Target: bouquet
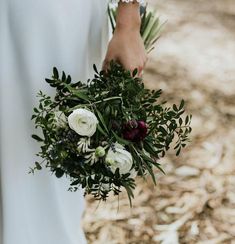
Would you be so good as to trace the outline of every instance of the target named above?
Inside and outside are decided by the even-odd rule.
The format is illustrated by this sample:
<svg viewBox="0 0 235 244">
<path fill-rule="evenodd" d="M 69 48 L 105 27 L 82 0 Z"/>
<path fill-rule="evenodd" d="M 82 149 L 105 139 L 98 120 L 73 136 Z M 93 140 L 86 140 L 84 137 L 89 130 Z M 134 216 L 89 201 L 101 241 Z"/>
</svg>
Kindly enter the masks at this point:
<svg viewBox="0 0 235 244">
<path fill-rule="evenodd" d="M 68 177 L 71 181 L 69 190 L 75 191 L 80 187 L 84 189 L 84 193 L 93 195 L 97 199 L 105 201 L 111 192 L 117 195 L 125 188 L 130 201 L 134 198 L 133 191 L 136 185 L 135 181 L 137 176 L 144 178 L 149 174 L 156 185 L 154 168 L 164 172 L 159 162 L 174 141 L 175 154 L 180 154 L 182 148 L 186 146 L 191 129 L 190 125 L 191 115 L 184 116 L 184 100 L 178 105 L 166 106 L 164 102 L 158 102 L 162 90 L 150 90 L 145 88 L 142 78 L 137 77 L 137 69 L 132 72 L 126 70 L 119 64 L 112 61 L 107 71 L 98 71 L 94 64 L 94 77 L 86 82 L 73 82 L 70 76 L 63 71 L 61 75 L 55 67 L 51 78 L 45 81 L 57 91 L 54 99 L 40 91 L 38 95 L 39 99 L 39 106 L 34 108 L 33 118 L 36 128 L 41 128 L 42 134 L 31 136 L 41 144 L 41 150 L 37 155 L 42 159 L 29 171 L 33 174 L 35 170 L 41 170 L 44 165 L 57 177 Z"/>
</svg>

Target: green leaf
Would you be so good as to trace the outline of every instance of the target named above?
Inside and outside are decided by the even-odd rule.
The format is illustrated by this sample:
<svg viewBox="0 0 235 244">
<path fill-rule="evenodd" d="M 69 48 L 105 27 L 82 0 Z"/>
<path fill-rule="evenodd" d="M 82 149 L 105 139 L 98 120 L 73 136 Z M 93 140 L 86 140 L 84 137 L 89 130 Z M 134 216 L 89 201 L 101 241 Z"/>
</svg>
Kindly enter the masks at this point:
<svg viewBox="0 0 235 244">
<path fill-rule="evenodd" d="M 156 155 L 157 154 L 156 149 L 157 148 L 153 148 L 155 147 L 151 144 L 153 143 L 151 143 L 146 140 L 146 141 L 143 142 L 145 150 L 151 154 L 152 155 Z"/>
<path fill-rule="evenodd" d="M 185 111 L 184 110 L 180 110 L 182 111 L 178 112 L 178 116 L 182 115 Z"/>
<path fill-rule="evenodd" d="M 44 140 L 37 135 L 33 134 L 32 137 L 34 139 L 39 142 L 43 142 Z"/>
<path fill-rule="evenodd" d="M 151 158 L 146 155 L 147 154 L 142 154 L 143 159 L 151 163 L 155 166 L 164 174 L 165 174 L 164 170 L 160 167 L 160 164 L 156 162 Z M 154 176 L 153 182 L 154 180 L 155 182 L 155 177 L 153 174 L 152 177 Z M 152 169 L 151 170 L 152 172 Z"/>
<path fill-rule="evenodd" d="M 53 78 L 55 79 L 59 79 L 59 75 L 58 71 L 56 67 L 54 67 L 53 70 Z"/>
<path fill-rule="evenodd" d="M 144 159 L 143 162 L 145 165 L 148 171 L 149 172 L 154 183 L 155 186 L 156 184 L 156 179 L 152 169 L 148 164 L 147 161 L 146 163 Z"/>
<path fill-rule="evenodd" d="M 35 162 L 35 165 L 37 170 L 41 170 L 42 169 L 41 165 L 37 162 Z"/>
<path fill-rule="evenodd" d="M 70 184 L 70 186 L 74 186 L 80 184 L 80 180 L 78 179 L 74 181 Z"/>
<path fill-rule="evenodd" d="M 114 174 L 115 178 L 120 178 L 120 175 L 119 168 L 116 169 Z"/>
<path fill-rule="evenodd" d="M 93 64 L 93 68 L 96 74 L 100 74 L 99 73 L 95 64 Z"/>
<path fill-rule="evenodd" d="M 131 143 L 131 142 L 124 139 L 120 137 L 113 131 L 112 132 L 112 133 L 117 141 L 121 144 L 124 145 L 130 145 Z"/>
<path fill-rule="evenodd" d="M 33 109 L 35 113 L 39 113 L 39 110 L 36 108 Z"/>
<path fill-rule="evenodd" d="M 69 74 L 66 80 L 66 83 L 69 84 L 70 84 L 72 80 L 70 75 Z"/>
<path fill-rule="evenodd" d="M 179 105 L 179 110 L 183 109 L 185 103 L 184 100 L 182 100 L 180 106 Z"/>
<path fill-rule="evenodd" d="M 176 156 L 179 156 L 181 151 L 181 147 L 180 146 L 176 153 Z"/>
<path fill-rule="evenodd" d="M 167 135 L 168 133 L 166 130 L 163 126 L 159 126 L 158 130 L 161 132 L 162 132 L 163 135 Z"/>
<path fill-rule="evenodd" d="M 49 84 L 51 84 L 55 82 L 56 81 L 46 78 L 45 81 Z"/>
<path fill-rule="evenodd" d="M 122 183 L 125 188 L 127 192 L 128 197 L 130 206 L 132 209 L 132 198 L 134 198 L 134 195 L 132 189 L 127 185 L 128 184 L 124 182 Z"/>
<path fill-rule="evenodd" d="M 166 175 L 165 171 L 163 170 L 160 164 L 153 164 L 165 175 Z"/>
<path fill-rule="evenodd" d="M 83 189 L 84 188 L 85 188 L 87 184 L 86 182 L 86 178 L 84 178 L 81 183 Z"/>
<path fill-rule="evenodd" d="M 32 115 L 31 120 L 35 119 L 37 116 L 36 115 Z"/>
<path fill-rule="evenodd" d="M 75 96 L 79 98 L 88 102 L 90 102 L 90 100 L 88 96 L 86 94 L 86 90 L 82 91 L 83 90 L 78 90 L 71 87 L 72 86 L 68 84 L 64 84 L 64 88 L 65 87 Z"/>
<path fill-rule="evenodd" d="M 108 135 L 109 133 L 109 131 L 107 127 L 103 117 L 99 110 L 97 109 L 96 108 L 97 115 L 100 121 L 107 133 Z"/>
<path fill-rule="evenodd" d="M 64 175 L 64 171 L 62 169 L 58 168 L 57 168 L 55 172 L 55 174 L 57 178 L 60 178 Z"/>
<path fill-rule="evenodd" d="M 103 135 L 108 137 L 108 135 L 102 128 L 98 123 L 97 128 Z"/>
<path fill-rule="evenodd" d="M 176 105 L 174 103 L 173 106 L 173 110 L 176 112 L 178 112 L 178 109 Z"/>
<path fill-rule="evenodd" d="M 109 6 L 108 8 L 108 12 L 109 18 L 111 25 L 113 33 L 115 29 L 115 18 L 114 14 L 110 8 Z"/>
<path fill-rule="evenodd" d="M 93 185 L 93 181 L 91 177 L 89 177 L 87 181 L 89 189 L 90 187 L 91 189 Z"/>
<path fill-rule="evenodd" d="M 145 22 L 143 26 L 143 30 L 142 37 L 145 42 L 146 37 L 147 37 L 149 29 L 148 31 L 149 22 L 150 24 L 152 17 L 153 19 L 152 14 L 152 12 L 149 12 L 146 17 L 145 20 Z"/>
</svg>

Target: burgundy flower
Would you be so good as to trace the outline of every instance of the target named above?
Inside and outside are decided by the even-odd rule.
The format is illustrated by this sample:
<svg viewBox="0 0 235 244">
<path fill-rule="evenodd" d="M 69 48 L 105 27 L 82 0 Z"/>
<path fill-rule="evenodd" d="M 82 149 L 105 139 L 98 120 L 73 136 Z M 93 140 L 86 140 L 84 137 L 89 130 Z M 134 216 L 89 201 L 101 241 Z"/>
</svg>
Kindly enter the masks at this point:
<svg viewBox="0 0 235 244">
<path fill-rule="evenodd" d="M 129 121 L 124 125 L 126 128 L 127 129 L 131 129 L 129 130 L 134 129 L 138 127 L 138 122 L 135 120 L 131 120 Z"/>
<path fill-rule="evenodd" d="M 132 120 L 130 121 L 129 121 L 123 125 L 123 135 L 124 139 L 136 142 L 142 141 L 147 135 L 147 125 L 144 121 L 140 121 Z"/>
</svg>

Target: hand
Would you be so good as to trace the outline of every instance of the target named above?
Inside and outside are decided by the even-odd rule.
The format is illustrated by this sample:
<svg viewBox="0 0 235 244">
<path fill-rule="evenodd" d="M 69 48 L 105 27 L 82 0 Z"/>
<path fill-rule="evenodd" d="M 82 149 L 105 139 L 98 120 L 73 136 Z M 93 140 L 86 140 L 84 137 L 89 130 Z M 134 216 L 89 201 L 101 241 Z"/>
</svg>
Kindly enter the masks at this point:
<svg viewBox="0 0 235 244">
<path fill-rule="evenodd" d="M 113 60 L 121 64 L 126 69 L 132 71 L 136 68 L 138 69 L 138 75 L 141 76 L 142 72 L 147 60 L 147 56 L 143 41 L 140 32 L 141 19 L 140 17 L 139 4 L 136 0 L 132 3 L 119 3 L 118 8 L 117 14 L 116 27 L 112 38 L 108 46 L 106 56 L 103 65 L 103 69 L 106 70 L 109 68 L 109 64 L 111 60 Z"/>
<path fill-rule="evenodd" d="M 136 29 L 138 30 L 129 30 L 125 28 L 120 28 L 116 29 L 112 38 L 108 46 L 107 54 L 103 63 L 103 69 L 106 70 L 108 69 L 110 61 L 112 60 L 116 61 L 122 65 L 125 69 L 132 71 L 136 68 L 138 69 L 138 75 L 141 76 L 142 72 L 147 61 L 147 56 L 143 41 L 138 28 Z"/>
</svg>

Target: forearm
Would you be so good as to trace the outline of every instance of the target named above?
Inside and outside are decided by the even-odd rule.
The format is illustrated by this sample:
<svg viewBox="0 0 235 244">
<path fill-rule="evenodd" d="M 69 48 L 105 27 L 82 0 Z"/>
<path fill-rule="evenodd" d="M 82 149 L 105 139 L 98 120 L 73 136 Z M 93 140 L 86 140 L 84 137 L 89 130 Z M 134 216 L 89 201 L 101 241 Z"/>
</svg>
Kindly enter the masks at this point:
<svg viewBox="0 0 235 244">
<path fill-rule="evenodd" d="M 117 27 L 116 25 L 117 30 L 123 29 L 130 30 L 139 30 L 141 23 L 139 7 L 139 3 L 136 1 L 129 3 L 122 2 L 120 1 L 118 5 L 117 18 Z"/>
</svg>

